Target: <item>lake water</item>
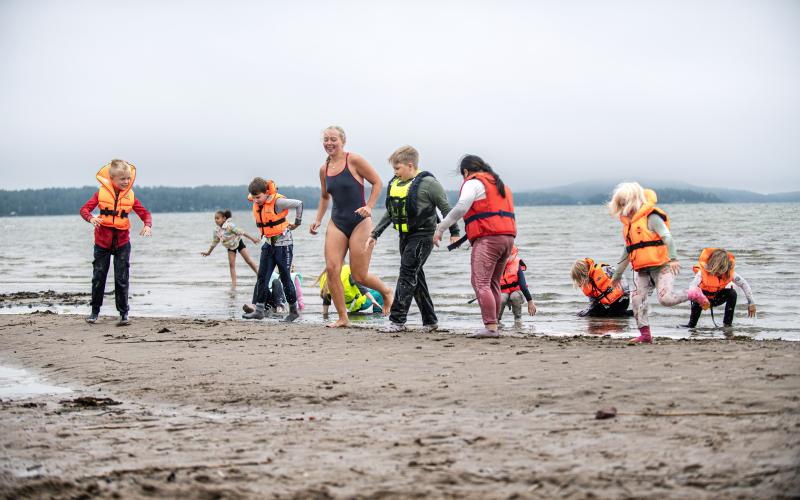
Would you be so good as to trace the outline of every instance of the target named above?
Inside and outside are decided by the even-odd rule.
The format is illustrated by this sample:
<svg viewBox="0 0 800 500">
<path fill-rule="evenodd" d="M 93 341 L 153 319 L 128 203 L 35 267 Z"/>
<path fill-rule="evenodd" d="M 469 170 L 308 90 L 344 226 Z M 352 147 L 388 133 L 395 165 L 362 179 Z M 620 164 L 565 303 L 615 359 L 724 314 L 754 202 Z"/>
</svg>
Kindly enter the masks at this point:
<svg viewBox="0 0 800 500">
<path fill-rule="evenodd" d="M 800 235 L 800 204 L 696 204 L 663 206 L 672 219 L 672 230 L 684 269 L 676 281 L 679 287 L 689 286 L 692 268 L 703 246 L 725 247 L 737 256 L 736 271 L 751 283 L 758 306 L 758 318 L 747 319 L 745 297 L 740 293 L 733 333 L 759 339 L 800 340 L 795 286 L 800 266 Z M 220 245 L 211 256 L 204 258 L 199 253 L 207 249 L 214 225 L 212 213 L 154 214 L 153 238 L 138 237 L 141 221 L 133 216 L 131 275 L 131 315 L 135 316 L 168 316 L 202 318 L 240 318 L 242 303 L 249 302 L 255 275 L 238 257 L 239 289 L 231 293 L 226 252 Z M 636 331 L 634 320 L 591 320 L 574 315 L 588 304 L 584 296 L 572 287 L 569 274 L 573 260 L 586 256 L 615 264 L 623 248 L 620 223 L 611 218 L 602 206 L 570 206 L 562 207 L 518 207 L 518 245 L 523 260 L 528 264 L 527 279 L 540 312 L 533 318 L 525 317 L 527 332 L 552 335 L 599 334 L 630 336 Z M 63 292 L 86 292 L 90 291 L 92 251 L 92 226 L 76 216 L 0 218 L 3 236 L 0 242 L 0 293 L 48 290 Z M 466 304 L 474 296 L 469 281 L 469 252 L 465 247 L 455 251 L 435 250 L 425 268 L 441 326 L 462 331 L 481 326 L 477 304 Z M 295 232 L 295 264 L 304 278 L 303 292 L 307 303 L 302 322 L 322 322 L 319 292 L 311 285 L 324 266 L 323 247 L 324 235 L 310 236 L 307 223 L 314 219 L 315 209 L 306 210 L 306 224 Z M 715 328 L 707 312 L 694 331 L 676 327 L 688 319 L 689 304 L 667 309 L 651 297 L 652 327 L 655 335 L 675 337 L 723 337 L 723 332 Z M 389 228 L 379 241 L 372 262 L 371 270 L 394 287 L 399 263 L 396 232 Z M 257 232 L 249 212 L 234 213 L 234 221 L 253 235 Z M 51 307 L 59 313 L 89 314 L 88 305 Z M 101 314 L 114 315 L 113 295 L 107 295 Z M 29 312 L 28 307 L 5 307 L 3 313 Z M 368 324 L 382 324 L 383 318 L 370 317 L 359 320 Z M 415 304 L 408 324 L 420 324 Z M 254 259 L 258 260 L 258 248 L 246 241 Z M 107 291 L 113 290 L 113 271 L 109 272 Z"/>
</svg>

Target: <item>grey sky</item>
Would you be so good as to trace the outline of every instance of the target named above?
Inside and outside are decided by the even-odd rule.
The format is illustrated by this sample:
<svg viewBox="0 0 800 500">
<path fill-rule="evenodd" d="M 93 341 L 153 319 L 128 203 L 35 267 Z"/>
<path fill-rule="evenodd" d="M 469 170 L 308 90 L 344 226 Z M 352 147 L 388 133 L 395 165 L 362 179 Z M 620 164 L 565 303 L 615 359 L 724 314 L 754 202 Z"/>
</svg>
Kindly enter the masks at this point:
<svg viewBox="0 0 800 500">
<path fill-rule="evenodd" d="M 435 172 L 449 188 L 460 183 L 451 173 L 461 155 L 468 152 L 484 156 L 516 191 L 598 178 L 676 179 L 696 184 L 774 192 L 800 189 L 800 1 L 464 2 L 164 2 L 2 1 L 0 8 L 0 189 L 95 184 L 93 173 L 114 156 L 128 159 L 138 165 L 140 185 L 246 184 L 254 175 L 273 177 L 280 185 L 314 185 L 324 156 L 319 137 L 326 124 L 341 124 L 348 133 L 347 149 L 364 154 L 387 180 L 391 173 L 385 159 L 396 147 L 408 143 L 420 149 L 423 167 Z"/>
</svg>

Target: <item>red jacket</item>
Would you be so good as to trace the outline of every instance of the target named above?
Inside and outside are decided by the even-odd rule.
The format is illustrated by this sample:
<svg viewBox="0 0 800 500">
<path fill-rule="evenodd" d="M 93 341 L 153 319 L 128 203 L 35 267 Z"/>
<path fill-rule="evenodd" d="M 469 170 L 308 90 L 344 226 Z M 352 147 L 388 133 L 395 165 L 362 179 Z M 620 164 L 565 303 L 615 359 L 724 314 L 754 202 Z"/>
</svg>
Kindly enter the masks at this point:
<svg viewBox="0 0 800 500">
<path fill-rule="evenodd" d="M 122 246 L 129 242 L 130 238 L 129 231 L 102 226 L 97 226 L 94 233 L 95 239 L 95 244 L 106 249 L 110 249 Z M 138 198 L 134 200 L 133 210 L 143 222 L 145 226 L 152 226 L 152 218 L 150 213 L 141 203 Z M 92 198 L 88 200 L 80 210 L 80 215 L 88 222 L 92 217 L 92 212 L 98 205 L 98 194 L 96 191 Z M 116 234 L 116 241 L 114 246 L 114 237 Z"/>
</svg>

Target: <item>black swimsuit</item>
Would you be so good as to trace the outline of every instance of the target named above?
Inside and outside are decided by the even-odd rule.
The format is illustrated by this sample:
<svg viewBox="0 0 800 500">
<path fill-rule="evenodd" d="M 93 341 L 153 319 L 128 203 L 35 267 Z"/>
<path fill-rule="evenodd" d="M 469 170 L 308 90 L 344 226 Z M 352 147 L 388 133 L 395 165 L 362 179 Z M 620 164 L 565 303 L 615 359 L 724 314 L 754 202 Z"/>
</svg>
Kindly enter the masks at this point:
<svg viewBox="0 0 800 500">
<path fill-rule="evenodd" d="M 358 182 L 353 176 L 349 169 L 348 162 L 349 153 L 346 153 L 344 169 L 340 173 L 333 176 L 328 176 L 328 166 L 330 159 L 326 165 L 326 189 L 333 199 L 331 219 L 335 226 L 349 238 L 355 227 L 365 219 L 354 211 L 359 208 L 365 206 L 364 191 L 363 184 Z"/>
</svg>

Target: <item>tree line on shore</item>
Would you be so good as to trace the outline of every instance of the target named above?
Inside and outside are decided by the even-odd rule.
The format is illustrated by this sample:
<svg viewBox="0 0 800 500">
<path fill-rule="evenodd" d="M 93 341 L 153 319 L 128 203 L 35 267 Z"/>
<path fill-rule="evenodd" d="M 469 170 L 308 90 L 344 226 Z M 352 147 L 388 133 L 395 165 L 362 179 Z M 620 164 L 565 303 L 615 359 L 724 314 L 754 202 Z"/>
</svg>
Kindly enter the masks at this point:
<svg viewBox="0 0 800 500">
<path fill-rule="evenodd" d="M 207 186 L 191 187 L 139 186 L 134 189 L 136 196 L 151 212 L 208 212 L 222 209 L 249 210 L 251 206 L 247 199 L 247 189 L 245 185 L 235 186 Z M 13 190 L 0 190 L 0 216 L 54 215 L 77 214 L 80 208 L 97 191 L 97 187 L 85 186 L 84 187 Z M 514 203 L 518 206 L 571 205 L 598 205 L 607 202 L 609 193 L 599 193 L 578 197 L 551 191 L 514 192 Z M 723 202 L 716 194 L 688 189 L 660 188 L 658 194 L 660 203 L 719 203 Z M 319 200 L 319 187 L 305 187 L 286 186 L 279 189 L 285 196 L 302 200 L 306 208 L 317 208 Z M 458 197 L 458 191 L 453 190 L 446 192 L 452 204 Z M 380 196 L 378 206 L 382 205 L 383 196 Z"/>
</svg>

